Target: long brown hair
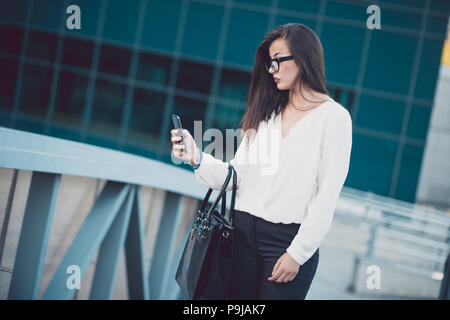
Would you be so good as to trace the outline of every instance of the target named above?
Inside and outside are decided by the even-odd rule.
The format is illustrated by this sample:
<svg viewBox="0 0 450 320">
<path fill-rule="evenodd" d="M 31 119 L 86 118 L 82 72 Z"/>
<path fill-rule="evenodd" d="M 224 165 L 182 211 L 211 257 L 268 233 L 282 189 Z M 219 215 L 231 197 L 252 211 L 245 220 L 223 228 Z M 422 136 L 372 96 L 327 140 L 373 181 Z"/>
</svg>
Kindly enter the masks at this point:
<svg viewBox="0 0 450 320">
<path fill-rule="evenodd" d="M 248 107 L 241 122 L 243 132 L 247 135 L 249 128 L 253 134 L 257 131 L 261 121 L 267 121 L 274 110 L 277 115 L 285 109 L 289 99 L 289 90 L 278 90 L 272 76 L 267 71 L 264 66 L 270 62 L 269 48 L 272 42 L 280 38 L 287 40 L 289 48 L 299 69 L 298 75 L 294 81 L 292 88 L 306 88 L 324 94 L 328 94 L 325 82 L 325 78 L 323 49 L 319 38 L 310 28 L 302 24 L 296 23 L 289 23 L 280 25 L 267 34 L 257 48 L 247 100 Z"/>
</svg>

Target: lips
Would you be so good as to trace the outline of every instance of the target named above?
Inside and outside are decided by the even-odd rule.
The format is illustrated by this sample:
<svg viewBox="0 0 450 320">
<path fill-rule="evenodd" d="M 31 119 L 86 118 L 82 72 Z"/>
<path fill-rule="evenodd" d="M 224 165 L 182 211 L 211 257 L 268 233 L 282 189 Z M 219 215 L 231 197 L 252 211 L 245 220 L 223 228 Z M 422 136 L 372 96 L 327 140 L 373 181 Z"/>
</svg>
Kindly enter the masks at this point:
<svg viewBox="0 0 450 320">
<path fill-rule="evenodd" d="M 279 81 L 280 83 L 280 79 L 275 77 L 274 78 L 274 82 L 278 83 Z"/>
</svg>

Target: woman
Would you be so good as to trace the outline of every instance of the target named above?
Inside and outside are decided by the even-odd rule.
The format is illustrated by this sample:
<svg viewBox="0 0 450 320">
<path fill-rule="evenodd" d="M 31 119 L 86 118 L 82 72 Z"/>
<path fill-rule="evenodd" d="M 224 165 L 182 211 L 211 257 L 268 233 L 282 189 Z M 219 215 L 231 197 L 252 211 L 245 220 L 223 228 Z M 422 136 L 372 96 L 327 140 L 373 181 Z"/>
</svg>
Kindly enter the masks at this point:
<svg viewBox="0 0 450 320">
<path fill-rule="evenodd" d="M 229 162 L 236 168 L 238 185 L 235 208 L 234 224 L 237 231 L 234 242 L 232 277 L 230 287 L 230 299 L 305 299 L 317 269 L 319 257 L 319 247 L 330 227 L 341 189 L 346 179 L 349 167 L 352 142 L 352 123 L 349 111 L 328 96 L 325 84 L 323 51 L 319 38 L 312 30 L 301 24 L 290 23 L 277 27 L 264 38 L 257 50 L 248 97 L 248 108 L 242 120 L 245 142 L 240 143 L 234 158 Z M 176 157 L 190 162 L 199 181 L 214 189 L 220 190 L 226 177 L 228 164 L 200 150 L 187 130 L 183 130 L 187 151 L 183 148 L 174 128 L 172 132 L 173 152 Z M 266 151 L 269 141 L 271 146 L 271 162 L 277 161 L 276 169 L 267 171 L 260 161 L 249 161 L 261 154 L 261 144 Z M 278 133 L 270 140 L 265 132 Z M 232 190 L 232 181 L 225 190 Z"/>
</svg>

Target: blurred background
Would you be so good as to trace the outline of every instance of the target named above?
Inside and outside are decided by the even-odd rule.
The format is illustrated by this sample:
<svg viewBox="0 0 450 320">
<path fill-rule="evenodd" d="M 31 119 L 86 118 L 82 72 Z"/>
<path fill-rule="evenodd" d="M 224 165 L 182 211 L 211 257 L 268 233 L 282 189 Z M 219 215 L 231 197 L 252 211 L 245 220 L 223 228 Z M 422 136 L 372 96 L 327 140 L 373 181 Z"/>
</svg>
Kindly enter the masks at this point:
<svg viewBox="0 0 450 320">
<path fill-rule="evenodd" d="M 291 22 L 305 24 L 317 33 L 324 47 L 327 86 L 331 96 L 350 111 L 353 122 L 353 145 L 350 169 L 336 214 L 336 221 L 324 243 L 316 279 L 308 295 L 310 299 L 407 298 L 437 298 L 445 280 L 444 265 L 450 242 L 450 83 L 449 0 L 389 0 L 379 1 L 345 0 L 64 0 L 0 0 L 0 125 L 2 130 L 0 166 L 1 204 L 0 271 L 0 299 L 6 299 L 13 279 L 14 263 L 18 251 L 33 172 L 43 171 L 62 176 L 67 193 L 66 198 L 59 192 L 51 226 L 47 226 L 48 240 L 44 236 L 42 281 L 37 285 L 40 297 L 53 277 L 64 254 L 70 246 L 107 181 L 119 181 L 110 173 L 99 175 L 60 169 L 55 159 L 54 171 L 37 167 L 40 159 L 28 158 L 22 163 L 11 148 L 23 141 L 26 150 L 38 152 L 55 143 L 50 137 L 64 139 L 66 146 L 50 149 L 64 163 L 60 148 L 75 151 L 83 147 L 75 142 L 97 147 L 88 153 L 94 157 L 107 149 L 118 151 L 110 157 L 129 155 L 143 157 L 152 165 L 161 164 L 169 185 L 179 184 L 180 215 L 164 223 L 164 213 L 172 210 L 166 193 L 170 188 L 162 185 L 161 178 L 144 181 L 121 179 L 124 183 L 140 185 L 142 192 L 142 227 L 147 245 L 145 261 L 151 288 L 152 261 L 156 261 L 159 240 L 174 236 L 172 249 L 174 260 L 165 261 L 156 269 L 176 265 L 181 243 L 195 208 L 207 189 L 197 185 L 189 166 L 172 164 L 170 133 L 172 112 L 180 116 L 184 127 L 194 134 L 194 120 L 202 121 L 202 128 L 237 129 L 244 113 L 255 52 L 264 35 L 278 25 Z M 379 264 L 382 274 L 382 289 L 370 290 L 366 285 L 365 264 Z M 119 259 L 118 283 L 111 298 L 130 299 L 123 257 Z M 373 4 L 380 6 L 381 29 L 368 29 L 366 8 Z M 69 30 L 66 23 L 70 14 L 65 11 L 70 4 L 80 6 L 81 29 Z M 86 269 L 87 278 L 93 276 L 96 260 L 95 256 Z M 152 292 L 177 286 L 168 280 L 168 284 L 159 284 Z M 135 158 L 126 158 L 122 170 L 127 173 Z M 176 228 L 159 232 L 162 226 L 175 221 Z M 78 290 L 74 298 L 87 298 L 90 292 Z M 171 179 L 182 168 L 184 179 Z M 183 194 L 187 186 L 192 186 L 194 194 Z M 178 292 L 169 297 L 181 298 Z"/>
</svg>

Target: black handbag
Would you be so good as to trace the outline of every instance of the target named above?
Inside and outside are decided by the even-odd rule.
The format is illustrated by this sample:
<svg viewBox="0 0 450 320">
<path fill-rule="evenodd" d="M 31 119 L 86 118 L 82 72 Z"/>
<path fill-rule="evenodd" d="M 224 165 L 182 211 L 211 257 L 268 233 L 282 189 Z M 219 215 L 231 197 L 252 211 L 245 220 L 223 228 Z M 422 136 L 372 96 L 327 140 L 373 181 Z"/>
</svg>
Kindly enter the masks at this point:
<svg viewBox="0 0 450 320">
<path fill-rule="evenodd" d="M 237 180 L 236 172 L 233 166 L 229 164 L 227 177 L 215 201 L 211 206 L 208 201 L 213 189 L 210 187 L 200 207 L 197 212 L 191 225 L 191 230 L 178 266 L 175 278 L 183 293 L 188 300 L 223 300 L 228 299 L 232 263 L 233 237 L 234 229 L 233 225 Z M 226 209 L 226 193 L 225 189 L 227 186 L 233 174 L 233 184 L 229 218 L 225 217 Z M 220 199 L 221 201 L 221 214 L 215 209 Z"/>
</svg>

